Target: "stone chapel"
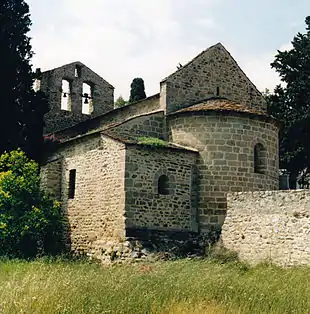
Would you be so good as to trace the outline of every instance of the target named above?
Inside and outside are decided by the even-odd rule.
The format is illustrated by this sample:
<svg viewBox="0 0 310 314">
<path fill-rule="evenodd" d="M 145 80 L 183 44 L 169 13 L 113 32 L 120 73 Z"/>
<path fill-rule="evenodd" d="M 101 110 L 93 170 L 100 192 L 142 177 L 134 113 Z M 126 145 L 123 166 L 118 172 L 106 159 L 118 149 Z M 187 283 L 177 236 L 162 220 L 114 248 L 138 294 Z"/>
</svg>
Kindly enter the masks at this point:
<svg viewBox="0 0 310 314">
<path fill-rule="evenodd" d="M 56 139 L 58 143 L 53 151 L 49 151 L 41 168 L 41 184 L 62 202 L 63 211 L 68 219 L 71 250 L 77 253 L 89 253 L 109 242 L 118 243 L 129 237 L 151 233 L 178 234 L 185 238 L 208 233 L 213 228 L 220 228 L 224 221 L 226 213 L 226 193 L 278 189 L 278 126 L 276 121 L 267 114 L 264 98 L 222 44 L 218 43 L 202 52 L 188 63 L 161 81 L 159 93 L 127 106 L 114 109 L 113 86 L 79 61 L 39 74 L 36 85 L 48 96 L 51 108 L 46 117 L 45 137 Z"/>
</svg>

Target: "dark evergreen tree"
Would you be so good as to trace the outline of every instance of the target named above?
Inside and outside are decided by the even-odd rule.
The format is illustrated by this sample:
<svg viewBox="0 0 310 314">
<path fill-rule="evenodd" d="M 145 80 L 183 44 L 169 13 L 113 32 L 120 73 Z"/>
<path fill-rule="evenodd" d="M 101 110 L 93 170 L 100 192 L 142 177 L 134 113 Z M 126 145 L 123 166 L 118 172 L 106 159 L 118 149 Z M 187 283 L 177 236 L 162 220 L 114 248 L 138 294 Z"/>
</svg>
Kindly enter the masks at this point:
<svg viewBox="0 0 310 314">
<path fill-rule="evenodd" d="M 278 51 L 274 61 L 271 65 L 279 74 L 282 81 L 286 84 L 277 86 L 273 94 L 267 95 L 268 113 L 274 116 L 281 122 L 280 139 L 280 167 L 288 170 L 291 175 L 291 187 L 296 186 L 296 177 L 302 171 L 306 170 L 305 174 L 310 171 L 310 147 L 309 143 L 310 133 L 310 16 L 305 19 L 306 25 L 306 33 L 303 34 L 299 33 L 295 36 L 292 42 L 293 48 L 288 51 Z"/>
<path fill-rule="evenodd" d="M 1 88 L 0 89 L 0 153 L 6 150 L 11 150 L 20 147 L 28 153 L 32 158 L 38 159 L 40 152 L 42 142 L 43 120 L 43 115 L 48 109 L 47 103 L 42 93 L 35 93 L 32 88 L 34 79 L 34 74 L 32 73 L 30 61 L 33 55 L 29 37 L 27 35 L 30 29 L 31 23 L 28 4 L 23 0 L 0 0 L 0 60 L 1 64 L 0 77 Z"/>
<path fill-rule="evenodd" d="M 131 84 L 131 89 L 130 94 L 129 103 L 132 103 L 146 98 L 144 82 L 142 78 L 134 78 Z"/>
</svg>

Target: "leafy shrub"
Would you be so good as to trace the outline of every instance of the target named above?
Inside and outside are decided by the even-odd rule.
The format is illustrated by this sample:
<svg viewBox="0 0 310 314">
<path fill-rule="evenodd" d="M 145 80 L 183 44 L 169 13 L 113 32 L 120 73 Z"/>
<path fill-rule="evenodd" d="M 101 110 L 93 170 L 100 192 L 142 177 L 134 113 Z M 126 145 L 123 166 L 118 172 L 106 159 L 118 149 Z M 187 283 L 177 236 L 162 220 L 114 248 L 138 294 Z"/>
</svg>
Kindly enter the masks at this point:
<svg viewBox="0 0 310 314">
<path fill-rule="evenodd" d="M 0 255 L 4 255 L 18 257 L 33 257 L 39 254 L 53 254 L 58 252 L 60 248 L 62 229 L 60 203 L 55 201 L 48 195 L 40 190 L 40 183 L 39 168 L 38 164 L 31 160 L 20 150 L 16 150 L 9 153 L 5 153 L 0 156 Z"/>
</svg>

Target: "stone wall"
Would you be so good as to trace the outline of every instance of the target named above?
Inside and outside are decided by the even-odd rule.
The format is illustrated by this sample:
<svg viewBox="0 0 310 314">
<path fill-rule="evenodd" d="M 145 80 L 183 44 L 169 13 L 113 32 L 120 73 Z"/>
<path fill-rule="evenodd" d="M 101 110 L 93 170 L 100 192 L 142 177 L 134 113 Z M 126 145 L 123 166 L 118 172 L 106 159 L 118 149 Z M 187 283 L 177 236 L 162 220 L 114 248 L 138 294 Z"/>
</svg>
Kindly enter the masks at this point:
<svg viewBox="0 0 310 314">
<path fill-rule="evenodd" d="M 228 195 L 228 211 L 222 231 L 222 240 L 225 247 L 231 250 L 238 252 L 240 258 L 251 263 L 255 263 L 267 261 L 286 266 L 297 265 L 310 265 L 310 190 L 291 190 L 289 191 L 255 192 L 251 193 L 233 193 Z"/>
<path fill-rule="evenodd" d="M 46 124 L 44 132 L 46 134 L 70 127 L 85 120 L 99 116 L 113 109 L 114 97 L 114 87 L 107 82 L 80 62 L 75 62 L 49 71 L 47 71 L 42 73 L 41 80 L 41 90 L 47 95 L 49 103 L 50 110 L 45 116 L 45 122 Z M 92 114 L 82 114 L 82 86 L 84 82 L 90 84 L 93 89 L 93 110 Z M 61 110 L 62 82 L 63 78 L 69 81 L 71 85 L 71 111 Z M 80 66 L 80 77 L 75 77 L 75 72 L 76 66 Z"/>
<path fill-rule="evenodd" d="M 41 188 L 52 195 L 58 200 L 60 200 L 61 196 L 61 186 L 62 164 L 62 159 L 60 158 L 56 158 L 53 160 L 51 160 L 47 163 L 41 166 L 40 171 L 40 184 Z"/>
<path fill-rule="evenodd" d="M 125 145 L 97 134 L 72 141 L 61 145 L 56 157 L 62 158 L 62 173 L 61 196 L 62 206 L 64 213 L 68 218 L 72 251 L 76 253 L 86 253 L 90 251 L 95 243 L 101 240 L 108 241 L 120 241 L 125 235 L 125 221 L 124 217 L 125 205 L 124 180 L 125 166 Z M 68 199 L 69 170 L 76 169 L 76 182 L 75 195 L 73 199 Z M 48 171 L 51 167 L 49 163 L 42 167 L 42 174 L 48 175 Z"/>
<path fill-rule="evenodd" d="M 123 136 L 127 138 L 151 137 L 160 138 L 164 138 L 164 119 L 165 119 L 163 111 L 153 113 L 139 116 L 128 120 L 114 127 L 103 130 L 112 136 Z"/>
<path fill-rule="evenodd" d="M 195 148 L 199 151 L 199 157 L 197 163 L 199 174 L 199 214 L 199 223 L 202 231 L 208 230 L 210 226 L 223 224 L 226 213 L 226 194 L 230 192 L 264 190 L 273 190 L 278 189 L 278 128 L 272 121 L 268 122 L 262 119 L 239 114 L 230 115 L 213 112 L 200 112 L 200 113 L 184 115 L 180 114 L 168 117 L 168 124 L 170 141 Z M 254 146 L 260 142 L 266 150 L 265 163 L 265 170 L 263 174 L 254 172 Z"/>
<path fill-rule="evenodd" d="M 219 96 L 256 108 L 266 110 L 266 104 L 261 94 L 240 68 L 236 62 L 220 43 L 211 47 L 199 55 L 179 70 L 170 76 L 161 83 L 161 106 L 168 113 L 181 109 L 203 99 Z"/>
<path fill-rule="evenodd" d="M 128 146 L 126 150 L 126 170 L 125 175 L 126 203 L 126 228 L 144 228 L 162 230 L 172 230 L 197 231 L 197 207 L 195 186 L 196 176 L 195 170 L 196 154 L 195 152 L 164 148 L 153 148 L 134 146 Z M 160 195 L 158 189 L 158 180 L 161 175 L 166 175 L 169 179 L 169 195 Z"/>
<path fill-rule="evenodd" d="M 155 94 L 157 95 L 152 96 L 133 104 L 118 108 L 103 115 L 79 124 L 71 128 L 66 129 L 55 133 L 57 139 L 64 140 L 85 134 L 91 132 L 98 130 L 108 129 L 116 126 L 124 122 L 129 121 L 138 117 L 142 116 L 146 116 L 149 114 L 163 112 L 160 110 L 159 99 L 159 94 Z"/>
</svg>

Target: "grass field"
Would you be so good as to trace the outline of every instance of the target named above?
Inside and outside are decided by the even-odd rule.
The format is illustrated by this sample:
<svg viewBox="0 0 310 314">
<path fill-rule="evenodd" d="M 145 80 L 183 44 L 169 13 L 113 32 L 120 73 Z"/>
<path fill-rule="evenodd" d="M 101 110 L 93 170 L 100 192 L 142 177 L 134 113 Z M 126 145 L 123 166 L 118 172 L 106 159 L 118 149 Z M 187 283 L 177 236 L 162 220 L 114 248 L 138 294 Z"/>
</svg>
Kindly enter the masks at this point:
<svg viewBox="0 0 310 314">
<path fill-rule="evenodd" d="M 252 268 L 237 262 L 222 263 L 214 260 L 183 260 L 160 262 L 149 264 L 136 264 L 108 267 L 104 267 L 84 261 L 38 260 L 32 262 L 0 260 L 0 313 L 181 313 L 310 313 L 310 268 L 305 267 L 301 268 L 282 269 L 274 266 L 262 265 Z"/>
</svg>

